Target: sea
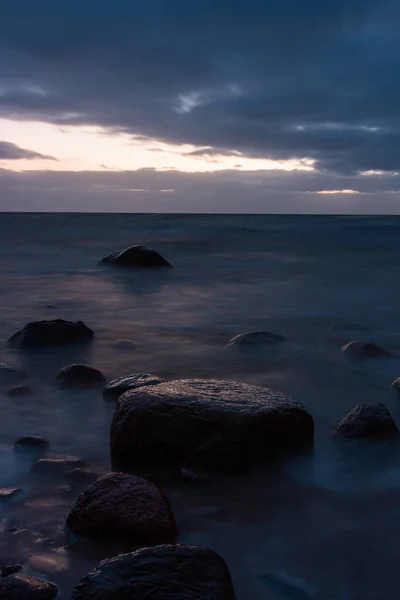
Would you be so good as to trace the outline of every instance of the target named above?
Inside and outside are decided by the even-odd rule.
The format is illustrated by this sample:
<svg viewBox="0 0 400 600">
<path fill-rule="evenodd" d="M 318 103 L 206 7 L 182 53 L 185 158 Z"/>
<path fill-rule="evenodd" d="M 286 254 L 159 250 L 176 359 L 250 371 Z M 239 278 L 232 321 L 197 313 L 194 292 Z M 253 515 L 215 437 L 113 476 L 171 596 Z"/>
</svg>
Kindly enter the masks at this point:
<svg viewBox="0 0 400 600">
<path fill-rule="evenodd" d="M 18 487 L 24 491 L 12 501 L 0 503 L 0 565 L 18 562 L 31 572 L 58 584 L 61 598 L 69 599 L 75 583 L 111 550 L 71 544 L 64 531 L 66 516 L 75 502 L 77 490 L 53 475 L 39 481 L 28 472 L 33 460 L 12 450 L 15 439 L 27 435 L 43 436 L 50 441 L 52 453 L 77 456 L 101 474 L 110 471 L 109 430 L 115 406 L 103 400 L 101 390 L 67 392 L 54 385 L 58 369 L 73 363 L 85 363 L 100 369 L 109 380 L 141 371 L 170 379 L 197 377 L 236 380 L 282 391 L 305 405 L 315 419 L 315 444 L 313 454 L 239 475 L 204 477 L 197 486 L 165 478 L 165 491 L 170 498 L 180 532 L 179 542 L 206 546 L 218 552 L 229 565 L 238 600 L 398 600 L 400 585 L 400 447 L 389 443 L 337 445 L 331 433 L 335 426 L 357 403 L 384 402 L 400 427 L 400 398 L 390 385 L 400 374 L 400 217 L 120 214 L 30 214 L 4 213 L 0 215 L 0 361 L 26 370 L 32 396 L 11 399 L 0 388 L 0 487 Z M 90 347 L 23 352 L 7 347 L 8 338 L 30 321 L 59 318 L 84 321 L 96 334 Z M 145 244 L 161 253 L 175 268 L 153 272 L 115 269 L 98 265 L 102 257 L 133 244 Z M 224 350 L 232 336 L 251 330 L 268 330 L 286 337 L 287 342 L 245 354 Z M 392 353 L 392 359 L 354 363 L 348 360 L 340 348 L 352 340 L 373 341 Z"/>
</svg>

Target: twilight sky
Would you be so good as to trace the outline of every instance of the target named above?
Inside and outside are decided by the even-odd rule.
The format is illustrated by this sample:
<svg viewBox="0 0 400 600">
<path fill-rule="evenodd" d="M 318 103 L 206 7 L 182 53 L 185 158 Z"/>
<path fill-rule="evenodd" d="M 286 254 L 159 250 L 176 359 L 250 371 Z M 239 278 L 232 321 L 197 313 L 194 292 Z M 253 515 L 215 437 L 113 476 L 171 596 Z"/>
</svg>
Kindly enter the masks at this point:
<svg viewBox="0 0 400 600">
<path fill-rule="evenodd" d="M 400 213 L 400 4 L 399 0 L 138 0 L 2 0 L 0 23 L 0 210 L 88 211 L 271 212 Z"/>
</svg>

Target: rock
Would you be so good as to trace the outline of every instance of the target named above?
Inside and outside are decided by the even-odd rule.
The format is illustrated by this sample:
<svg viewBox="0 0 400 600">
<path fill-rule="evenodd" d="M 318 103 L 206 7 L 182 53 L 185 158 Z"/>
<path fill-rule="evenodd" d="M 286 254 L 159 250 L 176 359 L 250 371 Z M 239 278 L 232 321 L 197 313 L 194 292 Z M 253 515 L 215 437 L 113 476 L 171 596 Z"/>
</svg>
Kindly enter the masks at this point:
<svg viewBox="0 0 400 600">
<path fill-rule="evenodd" d="M 251 331 L 236 336 L 229 341 L 226 347 L 228 349 L 234 347 L 250 349 L 279 344 L 285 341 L 284 337 L 269 331 Z"/>
<path fill-rule="evenodd" d="M 30 474 L 45 475 L 61 475 L 70 470 L 76 468 L 84 468 L 88 466 L 84 461 L 76 457 L 70 457 L 66 456 L 64 457 L 57 457 L 40 459 L 33 464 L 30 470 Z"/>
<path fill-rule="evenodd" d="M 374 403 L 370 404 L 360 404 L 353 408 L 349 414 L 337 425 L 334 431 L 335 435 L 351 438 L 388 438 L 396 436 L 399 434 L 398 428 L 385 405 L 381 403 Z"/>
<path fill-rule="evenodd" d="M 23 492 L 20 488 L 0 488 L 0 501 L 6 501 L 10 500 L 14 498 L 21 493 Z"/>
<path fill-rule="evenodd" d="M 1 576 L 4 577 L 9 576 L 7 575 L 12 575 L 19 572 L 23 569 L 23 566 L 19 564 L 13 564 L 11 565 L 7 565 L 2 568 Z"/>
<path fill-rule="evenodd" d="M 55 310 L 59 308 L 59 306 L 55 304 L 49 303 L 51 304 L 46 304 L 45 307 L 46 309 L 51 310 Z"/>
<path fill-rule="evenodd" d="M 26 397 L 32 394 L 32 390 L 29 387 L 21 385 L 10 389 L 5 392 L 6 396 L 15 398 L 20 397 Z"/>
<path fill-rule="evenodd" d="M 109 598 L 159 600 L 235 600 L 235 594 L 229 570 L 224 560 L 217 554 L 211 550 L 198 547 L 177 545 L 166 545 L 150 548 L 146 548 L 101 562 L 95 569 L 82 579 L 73 592 L 72 600 L 105 600 Z"/>
<path fill-rule="evenodd" d="M 173 266 L 157 252 L 145 246 L 139 245 L 135 245 L 126 249 L 107 256 L 101 260 L 101 264 L 108 264 L 125 267 L 146 268 L 154 268 L 171 267 Z"/>
<path fill-rule="evenodd" d="M 165 380 L 154 375 L 148 374 L 140 373 L 119 378 L 113 381 L 106 386 L 103 391 L 103 396 L 105 400 L 112 402 L 116 402 L 119 397 L 127 391 L 141 387 L 151 385 L 156 385 L 165 381 Z"/>
<path fill-rule="evenodd" d="M 4 600 L 52 600 L 57 597 L 58 589 L 53 583 L 28 575 L 19 573 L 0 578 L 0 598 L 4 598 Z"/>
<path fill-rule="evenodd" d="M 23 329 L 19 331 L 10 338 L 8 342 L 10 346 L 20 349 L 34 349 L 88 342 L 92 340 L 94 336 L 94 332 L 81 321 L 75 322 L 67 321 L 60 319 L 46 321 L 46 320 L 28 323 Z"/>
<path fill-rule="evenodd" d="M 387 358 L 392 357 L 390 353 L 373 343 L 367 342 L 354 341 L 349 343 L 342 347 L 341 351 L 351 358 L 359 360 L 363 360 L 381 358 Z"/>
<path fill-rule="evenodd" d="M 137 343 L 132 340 L 124 339 L 119 339 L 121 340 L 117 340 L 114 344 L 115 348 L 125 351 L 133 351 L 138 345 Z"/>
<path fill-rule="evenodd" d="M 77 503 L 68 516 L 66 524 L 73 532 L 84 537 L 108 540 L 117 539 L 129 541 L 133 546 L 148 546 L 166 543 L 174 543 L 177 538 L 177 529 L 168 499 L 164 495 L 155 485 L 141 478 L 131 475 L 120 473 L 111 473 L 100 478 L 78 497 Z"/>
<path fill-rule="evenodd" d="M 82 364 L 74 364 L 65 367 L 60 370 L 56 378 L 57 383 L 65 387 L 104 387 L 107 383 L 105 376 L 98 370 L 90 366 Z"/>
<path fill-rule="evenodd" d="M 282 456 L 290 450 L 312 445 L 314 428 L 313 419 L 303 406 L 282 393 L 251 385 L 229 381 L 191 379 L 167 382 L 154 386 L 148 386 L 126 392 L 119 400 L 119 407 L 114 414 L 110 434 L 111 457 L 114 465 L 133 470 L 144 467 L 187 466 L 206 470 L 232 472 Z"/>
<path fill-rule="evenodd" d="M 196 483 L 199 481 L 199 477 L 196 473 L 191 470 L 183 468 L 179 470 L 179 474 L 182 479 L 187 483 L 192 484 Z"/>
<path fill-rule="evenodd" d="M 26 373 L 19 369 L 13 367 L 5 363 L 0 363 L 0 385 L 7 385 L 16 383 L 26 378 Z"/>
<path fill-rule="evenodd" d="M 97 480 L 100 476 L 100 474 L 94 472 L 88 469 L 76 468 L 65 472 L 64 475 L 65 479 L 73 483 L 84 483 L 88 484 L 92 483 Z"/>
<path fill-rule="evenodd" d="M 400 392 L 400 378 L 398 378 L 392 383 L 391 387 L 399 392 Z"/>
<path fill-rule="evenodd" d="M 32 451 L 36 452 L 45 453 L 50 449 L 50 443 L 42 437 L 32 436 L 27 436 L 18 439 L 13 446 L 16 451 Z"/>
</svg>

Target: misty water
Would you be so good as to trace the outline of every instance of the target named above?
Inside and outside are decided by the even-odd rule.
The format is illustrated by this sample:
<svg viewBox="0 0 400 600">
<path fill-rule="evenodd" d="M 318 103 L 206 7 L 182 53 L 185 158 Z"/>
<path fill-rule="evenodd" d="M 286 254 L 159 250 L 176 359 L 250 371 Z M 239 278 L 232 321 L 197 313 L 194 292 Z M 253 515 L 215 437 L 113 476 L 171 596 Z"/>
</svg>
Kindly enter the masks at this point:
<svg viewBox="0 0 400 600">
<path fill-rule="evenodd" d="M 384 217 L 91 215 L 0 215 L 0 361 L 25 369 L 34 395 L 22 399 L 0 395 L 0 486 L 21 486 L 24 495 L 0 505 L 0 564 L 22 562 L 34 573 L 54 581 L 67 599 L 74 585 L 100 558 L 110 555 L 111 549 L 68 544 L 64 532 L 65 519 L 83 485 L 67 490 L 65 480 L 56 477 L 38 480 L 28 472 L 34 458 L 13 453 L 14 440 L 23 435 L 45 436 L 51 443 L 53 453 L 79 456 L 98 472 L 109 472 L 109 428 L 115 406 L 103 401 L 101 391 L 65 392 L 53 384 L 58 370 L 69 363 L 83 362 L 101 369 L 108 379 L 143 371 L 169 379 L 195 377 L 233 379 L 281 390 L 304 404 L 316 420 L 315 446 L 313 456 L 266 467 L 238 477 L 212 476 L 193 488 L 178 480 L 165 479 L 164 486 L 171 500 L 180 531 L 180 542 L 208 546 L 221 554 L 230 568 L 239 600 L 334 598 L 397 600 L 400 583 L 400 447 L 385 444 L 340 446 L 332 442 L 332 428 L 357 402 L 384 402 L 400 425 L 400 401 L 389 385 L 400 373 L 400 324 L 399 313 L 400 267 L 400 218 Z M 8 349 L 6 340 L 29 321 L 52 318 L 82 320 L 96 332 L 91 347 L 47 351 L 23 352 Z M 101 257 L 135 243 L 147 244 L 162 253 L 175 267 L 167 272 L 128 272 L 98 266 Z M 288 337 L 286 343 L 255 354 L 243 355 L 224 351 L 225 344 L 234 334 L 263 328 Z M 393 359 L 351 364 L 339 349 L 353 339 L 372 340 L 393 353 Z M 118 340 L 132 340 L 122 347 Z"/>
</svg>

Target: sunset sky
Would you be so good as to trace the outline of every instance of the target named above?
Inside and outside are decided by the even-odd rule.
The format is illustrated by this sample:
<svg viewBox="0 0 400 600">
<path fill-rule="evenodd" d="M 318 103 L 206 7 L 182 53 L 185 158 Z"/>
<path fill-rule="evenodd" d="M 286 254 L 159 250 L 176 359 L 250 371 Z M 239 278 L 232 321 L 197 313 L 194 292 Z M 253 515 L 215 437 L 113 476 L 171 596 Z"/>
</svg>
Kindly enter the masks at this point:
<svg viewBox="0 0 400 600">
<path fill-rule="evenodd" d="M 396 0 L 246 0 L 205 0 L 201 2 L 182 0 L 51 0 L 3 0 L 0 21 L 0 210 L 48 211 L 235 212 L 400 213 L 400 3 Z"/>
</svg>

